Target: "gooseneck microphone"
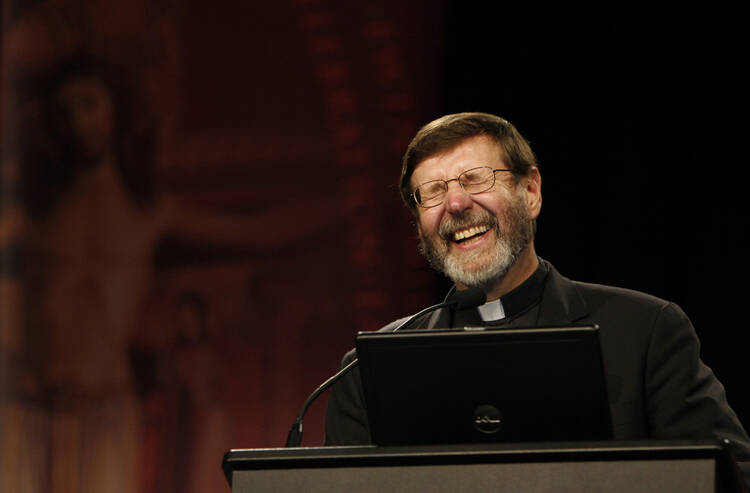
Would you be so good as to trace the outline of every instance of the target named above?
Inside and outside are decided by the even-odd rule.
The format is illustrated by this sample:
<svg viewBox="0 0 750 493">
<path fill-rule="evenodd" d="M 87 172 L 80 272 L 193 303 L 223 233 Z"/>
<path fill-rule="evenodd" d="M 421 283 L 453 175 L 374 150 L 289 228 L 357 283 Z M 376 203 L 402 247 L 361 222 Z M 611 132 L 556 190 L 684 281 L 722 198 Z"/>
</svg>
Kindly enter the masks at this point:
<svg viewBox="0 0 750 493">
<path fill-rule="evenodd" d="M 403 329 L 411 324 L 420 317 L 426 314 L 441 308 L 452 307 L 456 310 L 460 310 L 472 308 L 482 305 L 486 302 L 486 294 L 481 288 L 475 287 L 461 291 L 457 291 L 452 294 L 443 302 L 424 309 L 410 317 L 394 329 L 393 333 Z M 287 438 L 286 447 L 296 447 L 300 446 L 302 440 L 303 424 L 303 419 L 309 407 L 316 398 L 351 370 L 359 363 L 356 357 L 336 373 L 321 384 L 305 401 L 297 418 L 290 430 Z"/>
</svg>

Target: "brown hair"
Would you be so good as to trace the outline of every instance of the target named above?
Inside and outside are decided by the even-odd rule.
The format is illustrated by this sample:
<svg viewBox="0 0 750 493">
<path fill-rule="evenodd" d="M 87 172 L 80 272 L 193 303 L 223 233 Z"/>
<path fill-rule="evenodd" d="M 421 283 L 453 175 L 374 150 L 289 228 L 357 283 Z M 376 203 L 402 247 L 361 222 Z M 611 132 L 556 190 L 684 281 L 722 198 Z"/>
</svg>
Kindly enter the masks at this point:
<svg viewBox="0 0 750 493">
<path fill-rule="evenodd" d="M 409 209 L 415 212 L 416 206 L 412 194 L 410 178 L 416 166 L 427 158 L 453 148 L 468 138 L 484 135 L 493 139 L 500 147 L 507 165 L 517 179 L 527 174 L 531 168 L 538 166 L 536 159 L 528 143 L 511 123 L 497 116 L 485 113 L 467 112 L 447 115 L 428 123 L 419 130 L 409 145 L 403 158 L 400 182 L 400 189 L 402 198 Z"/>
</svg>

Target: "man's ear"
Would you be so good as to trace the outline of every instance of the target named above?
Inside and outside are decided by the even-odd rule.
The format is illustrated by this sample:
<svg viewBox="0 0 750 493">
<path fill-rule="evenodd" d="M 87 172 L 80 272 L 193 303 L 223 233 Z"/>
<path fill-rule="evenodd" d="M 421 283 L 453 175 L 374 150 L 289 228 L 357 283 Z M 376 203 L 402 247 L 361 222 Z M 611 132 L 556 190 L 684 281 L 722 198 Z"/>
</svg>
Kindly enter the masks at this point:
<svg viewBox="0 0 750 493">
<path fill-rule="evenodd" d="M 524 189 L 527 206 L 531 219 L 536 219 L 540 213 L 542 204 L 541 183 L 541 176 L 537 167 L 532 167 L 529 171 L 524 179 Z"/>
</svg>

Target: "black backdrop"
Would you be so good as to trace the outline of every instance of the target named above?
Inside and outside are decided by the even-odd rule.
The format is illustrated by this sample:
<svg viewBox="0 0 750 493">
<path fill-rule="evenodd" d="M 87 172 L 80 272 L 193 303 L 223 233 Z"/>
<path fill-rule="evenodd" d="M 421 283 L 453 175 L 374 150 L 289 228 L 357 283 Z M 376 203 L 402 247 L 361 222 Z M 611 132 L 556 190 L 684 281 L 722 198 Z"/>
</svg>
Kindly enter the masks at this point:
<svg viewBox="0 0 750 493">
<path fill-rule="evenodd" d="M 496 113 L 512 121 L 532 144 L 541 164 L 544 203 L 537 234 L 538 252 L 568 277 L 642 290 L 677 303 L 689 314 L 703 343 L 702 356 L 726 386 L 729 400 L 745 425 L 750 421 L 750 398 L 747 394 L 744 335 L 747 331 L 745 281 L 750 272 L 743 254 L 748 228 L 745 178 L 748 104 L 740 29 L 731 12 L 705 11 L 535 12 L 533 17 L 507 11 L 504 6 L 483 7 L 479 16 L 476 5 L 454 3 L 446 14 L 443 113 L 480 110 Z"/>
</svg>

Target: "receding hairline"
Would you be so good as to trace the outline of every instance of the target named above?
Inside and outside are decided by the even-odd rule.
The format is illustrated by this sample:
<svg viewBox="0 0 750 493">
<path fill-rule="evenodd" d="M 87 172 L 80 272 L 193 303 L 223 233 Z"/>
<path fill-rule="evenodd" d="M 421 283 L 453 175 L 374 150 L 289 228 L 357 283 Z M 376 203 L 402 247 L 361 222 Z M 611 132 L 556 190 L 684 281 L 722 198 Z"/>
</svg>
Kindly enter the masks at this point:
<svg viewBox="0 0 750 493">
<path fill-rule="evenodd" d="M 422 158 L 419 162 L 414 163 L 408 176 L 408 181 L 411 182 L 415 172 L 424 162 L 434 158 L 439 158 L 448 154 L 454 151 L 459 147 L 466 144 L 470 141 L 480 139 L 489 143 L 499 152 L 501 162 L 506 166 L 508 166 L 506 153 L 503 147 L 491 134 L 485 133 L 480 133 L 480 134 L 468 136 L 457 142 L 453 145 L 439 150 Z"/>
</svg>

